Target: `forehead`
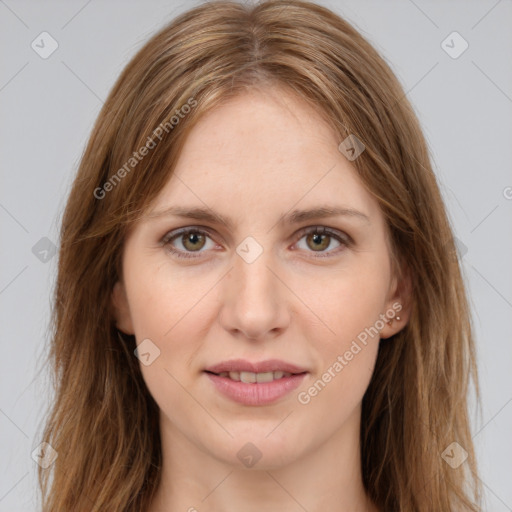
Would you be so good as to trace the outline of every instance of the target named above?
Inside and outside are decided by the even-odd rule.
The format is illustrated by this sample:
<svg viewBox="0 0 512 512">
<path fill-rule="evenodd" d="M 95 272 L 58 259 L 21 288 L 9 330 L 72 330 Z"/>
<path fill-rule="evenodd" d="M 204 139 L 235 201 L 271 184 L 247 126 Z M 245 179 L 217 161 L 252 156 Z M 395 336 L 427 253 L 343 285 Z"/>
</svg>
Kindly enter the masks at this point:
<svg viewBox="0 0 512 512">
<path fill-rule="evenodd" d="M 369 215 L 378 215 L 378 206 L 361 182 L 354 167 L 338 149 L 339 138 L 313 106 L 282 88 L 274 88 L 266 90 L 251 90 L 231 99 L 203 116 L 187 137 L 172 175 L 154 202 L 152 212 L 175 204 L 208 207 L 223 211 L 280 212 L 290 209 L 295 205 L 305 208 L 326 204 L 350 207 L 365 211 Z"/>
</svg>

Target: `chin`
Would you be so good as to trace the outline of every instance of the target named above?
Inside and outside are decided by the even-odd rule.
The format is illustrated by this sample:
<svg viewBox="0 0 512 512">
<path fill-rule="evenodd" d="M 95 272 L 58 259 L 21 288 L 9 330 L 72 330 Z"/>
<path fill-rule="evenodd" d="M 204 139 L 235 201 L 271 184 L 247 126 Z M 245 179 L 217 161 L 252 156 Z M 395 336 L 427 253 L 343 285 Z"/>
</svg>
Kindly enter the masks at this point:
<svg viewBox="0 0 512 512">
<path fill-rule="evenodd" d="M 274 470 L 292 463 L 300 457 L 299 446 L 302 453 L 303 445 L 290 436 L 276 435 L 276 431 L 268 435 L 273 429 L 263 429 L 257 432 L 253 427 L 250 434 L 243 434 L 230 430 L 234 437 L 222 443 L 208 443 L 209 446 L 216 446 L 212 456 L 221 462 L 240 469 L 255 470 Z M 276 427 L 275 423 L 272 428 Z"/>
</svg>

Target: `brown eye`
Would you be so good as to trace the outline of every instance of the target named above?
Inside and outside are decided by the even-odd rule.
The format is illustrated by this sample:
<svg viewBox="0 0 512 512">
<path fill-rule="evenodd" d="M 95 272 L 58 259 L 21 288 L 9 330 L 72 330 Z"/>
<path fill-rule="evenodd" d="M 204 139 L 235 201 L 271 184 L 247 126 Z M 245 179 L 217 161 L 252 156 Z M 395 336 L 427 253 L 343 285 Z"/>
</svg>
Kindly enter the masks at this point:
<svg viewBox="0 0 512 512">
<path fill-rule="evenodd" d="M 201 249 L 205 244 L 205 236 L 197 232 L 190 232 L 182 235 L 182 243 L 185 248 L 190 251 L 196 251 Z"/>
<path fill-rule="evenodd" d="M 330 235 L 321 234 L 317 233 L 311 233 L 306 236 L 306 240 L 309 247 L 316 251 L 322 251 L 328 248 L 330 244 L 330 239 L 331 239 Z"/>
<path fill-rule="evenodd" d="M 162 239 L 162 244 L 171 253 L 179 258 L 200 258 L 201 254 L 214 247 L 215 245 L 209 233 L 199 228 L 190 227 L 169 233 Z M 334 231 L 324 227 L 310 227 L 302 231 L 302 235 L 296 245 L 307 252 L 317 253 L 319 257 L 327 257 L 337 255 L 343 247 L 348 247 L 353 243 L 351 237 L 341 232 Z M 306 247 L 300 247 L 300 243 L 304 238 L 306 242 Z M 208 246 L 208 239 L 212 245 Z M 332 246 L 334 241 L 336 245 Z"/>
<path fill-rule="evenodd" d="M 347 247 L 351 245 L 352 241 L 351 237 L 341 232 L 336 232 L 324 227 L 310 227 L 302 231 L 302 236 L 297 244 L 298 248 L 306 250 L 306 252 L 311 252 L 318 253 L 318 257 L 327 257 L 336 255 L 343 247 Z M 300 247 L 300 242 L 305 238 L 305 247 Z M 335 244 L 333 247 L 333 241 Z"/>
<path fill-rule="evenodd" d="M 178 231 L 168 233 L 162 240 L 162 244 L 174 255 L 179 258 L 191 258 L 200 257 L 202 253 L 214 246 L 209 233 L 197 228 L 188 228 Z M 210 245 L 208 248 L 207 243 L 210 239 Z"/>
</svg>

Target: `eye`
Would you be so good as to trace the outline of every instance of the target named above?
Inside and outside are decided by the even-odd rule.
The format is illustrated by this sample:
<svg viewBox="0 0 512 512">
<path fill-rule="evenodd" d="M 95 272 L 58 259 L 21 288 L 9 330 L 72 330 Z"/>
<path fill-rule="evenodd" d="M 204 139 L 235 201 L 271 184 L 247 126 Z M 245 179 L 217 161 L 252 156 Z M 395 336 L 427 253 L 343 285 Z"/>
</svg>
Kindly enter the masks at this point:
<svg viewBox="0 0 512 512">
<path fill-rule="evenodd" d="M 297 245 L 299 244 L 301 240 L 305 238 L 306 246 L 305 250 L 312 249 L 308 252 L 327 253 L 327 255 L 317 256 L 320 257 L 327 257 L 331 256 L 333 252 L 336 253 L 341 252 L 338 250 L 332 251 L 326 251 L 332 244 L 333 239 L 338 244 L 334 249 L 341 247 L 348 246 L 352 243 L 352 239 L 347 235 L 340 232 L 333 231 L 328 228 L 321 226 L 314 226 L 305 229 L 301 233 L 301 237 Z M 302 249 L 304 247 L 298 247 Z"/>
<path fill-rule="evenodd" d="M 170 232 L 164 236 L 161 242 L 172 254 L 179 258 L 198 258 L 204 250 L 212 249 L 216 246 L 212 240 L 209 232 L 196 227 L 187 227 L 176 231 Z M 315 257 L 329 257 L 340 252 L 340 250 L 334 250 L 326 251 L 332 244 L 333 239 L 338 245 L 333 249 L 349 246 L 353 243 L 351 237 L 341 232 L 334 231 L 322 226 L 314 226 L 303 229 L 299 234 L 300 238 L 296 244 L 299 249 L 315 253 L 326 253 Z M 298 246 L 303 238 L 306 242 L 306 248 Z M 210 246 L 208 246 L 208 240 L 210 240 Z"/>
<path fill-rule="evenodd" d="M 179 258 L 194 258 L 199 257 L 192 253 L 200 253 L 205 251 L 201 251 L 206 245 L 207 239 L 211 239 L 209 233 L 201 229 L 192 227 L 188 227 L 175 232 L 168 233 L 162 240 L 162 243 L 168 250 Z M 180 247 L 177 248 L 174 244 L 175 240 Z M 205 247 L 208 249 L 213 247 Z"/>
</svg>

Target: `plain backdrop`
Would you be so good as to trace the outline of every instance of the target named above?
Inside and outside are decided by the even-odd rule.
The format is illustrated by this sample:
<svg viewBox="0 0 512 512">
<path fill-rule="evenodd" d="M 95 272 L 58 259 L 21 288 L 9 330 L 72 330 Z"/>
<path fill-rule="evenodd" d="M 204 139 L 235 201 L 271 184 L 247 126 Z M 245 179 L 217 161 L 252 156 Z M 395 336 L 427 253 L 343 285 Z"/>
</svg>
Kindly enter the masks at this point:
<svg viewBox="0 0 512 512">
<path fill-rule="evenodd" d="M 40 443 L 40 426 L 51 397 L 47 375 L 36 372 L 46 349 L 50 304 L 58 260 L 52 250 L 58 243 L 58 226 L 69 188 L 94 121 L 112 85 L 130 58 L 159 27 L 198 2 L 78 0 L 55 2 L 0 0 L 0 125 L 1 157 L 0 214 L 1 236 L 0 285 L 1 337 L 0 376 L 0 512 L 36 512 L 37 504 L 36 464 L 31 455 Z M 422 124 L 456 236 L 473 314 L 483 401 L 482 415 L 473 414 L 473 436 L 486 492 L 486 510 L 493 512 L 512 511 L 512 276 L 512 1 L 436 1 L 416 0 L 386 1 L 329 0 L 320 2 L 346 18 L 371 41 L 397 74 Z"/>
</svg>

